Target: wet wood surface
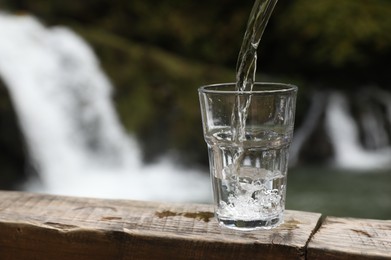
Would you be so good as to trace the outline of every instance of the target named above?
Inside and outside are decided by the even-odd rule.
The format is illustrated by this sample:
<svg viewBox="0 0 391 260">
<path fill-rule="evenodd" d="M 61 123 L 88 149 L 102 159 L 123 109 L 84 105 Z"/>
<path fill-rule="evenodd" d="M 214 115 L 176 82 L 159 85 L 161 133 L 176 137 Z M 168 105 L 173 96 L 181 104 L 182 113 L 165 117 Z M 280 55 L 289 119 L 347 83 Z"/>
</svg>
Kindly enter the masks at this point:
<svg viewBox="0 0 391 260">
<path fill-rule="evenodd" d="M 390 221 L 362 220 L 356 223 L 354 219 L 326 218 L 325 222 L 321 224 L 321 215 L 317 213 L 303 212 L 287 210 L 284 224 L 275 229 L 241 232 L 219 227 L 213 216 L 213 205 L 151 202 L 141 201 L 99 199 L 46 195 L 29 193 L 0 191 L 0 259 L 247 259 L 359 259 L 355 256 L 391 258 L 390 231 Z M 356 244 L 358 240 L 362 244 Z M 351 227 L 352 222 L 355 226 Z"/>
</svg>

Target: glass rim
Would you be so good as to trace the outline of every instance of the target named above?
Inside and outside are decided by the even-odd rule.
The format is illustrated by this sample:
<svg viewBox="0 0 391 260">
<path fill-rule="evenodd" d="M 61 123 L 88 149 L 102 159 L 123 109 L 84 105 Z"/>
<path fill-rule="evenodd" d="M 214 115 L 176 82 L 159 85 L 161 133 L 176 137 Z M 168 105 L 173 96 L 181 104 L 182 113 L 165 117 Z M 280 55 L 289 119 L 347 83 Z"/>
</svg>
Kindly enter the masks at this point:
<svg viewBox="0 0 391 260">
<path fill-rule="evenodd" d="M 224 88 L 229 87 L 235 87 L 237 83 L 231 82 L 227 83 L 219 83 L 204 85 L 198 88 L 199 93 L 218 94 L 255 94 L 280 93 L 297 92 L 298 87 L 292 84 L 285 83 L 269 82 L 255 82 L 254 85 L 255 87 L 263 86 L 266 88 L 262 89 L 239 91 L 235 89 L 231 90 L 224 90 Z M 272 87 L 267 89 L 266 86 Z"/>
</svg>

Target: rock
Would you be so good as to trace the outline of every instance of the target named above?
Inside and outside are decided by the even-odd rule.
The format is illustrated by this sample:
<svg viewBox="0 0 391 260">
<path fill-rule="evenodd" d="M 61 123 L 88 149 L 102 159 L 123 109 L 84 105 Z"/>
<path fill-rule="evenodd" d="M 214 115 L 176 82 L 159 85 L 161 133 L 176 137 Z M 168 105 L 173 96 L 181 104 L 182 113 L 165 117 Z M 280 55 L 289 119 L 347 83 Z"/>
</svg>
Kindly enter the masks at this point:
<svg viewBox="0 0 391 260">
<path fill-rule="evenodd" d="M 23 136 L 20 129 L 16 114 L 14 109 L 7 89 L 4 85 L 0 77 L 0 173 L 0 189 L 16 189 L 27 176 L 28 160 L 26 154 L 26 148 L 23 140 Z"/>
</svg>

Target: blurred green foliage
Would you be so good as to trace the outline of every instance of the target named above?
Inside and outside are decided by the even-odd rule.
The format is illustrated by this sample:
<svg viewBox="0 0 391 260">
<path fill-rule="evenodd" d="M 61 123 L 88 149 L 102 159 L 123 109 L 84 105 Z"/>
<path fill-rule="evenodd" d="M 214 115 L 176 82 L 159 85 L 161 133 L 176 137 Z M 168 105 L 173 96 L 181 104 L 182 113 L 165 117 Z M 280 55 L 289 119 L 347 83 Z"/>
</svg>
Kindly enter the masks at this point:
<svg viewBox="0 0 391 260">
<path fill-rule="evenodd" d="M 253 2 L 229 0 L 209 1 L 172 0 L 158 1 L 87 0 L 81 1 L 12 0 L 3 0 L 0 8 L 13 12 L 34 14 L 47 25 L 63 25 L 71 27 L 86 39 L 94 48 L 115 87 L 114 98 L 121 119 L 128 130 L 138 136 L 147 158 L 155 158 L 159 153 L 173 150 L 186 153 L 189 160 L 207 163 L 206 151 L 202 136 L 197 93 L 197 87 L 204 84 L 235 80 L 234 68 L 247 21 Z M 388 66 L 391 55 L 391 1 L 383 0 L 298 0 L 294 1 L 279 1 L 262 40 L 259 53 L 259 70 L 274 79 L 299 84 L 298 123 L 307 102 L 302 98 L 316 85 L 329 85 L 347 88 L 354 88 L 361 84 L 372 83 L 385 85 L 391 82 Z M 269 80 L 266 76 L 257 80 Z"/>
<path fill-rule="evenodd" d="M 78 30 L 87 40 L 93 44 L 98 55 L 105 61 L 103 65 L 106 71 L 115 81 L 116 90 L 115 99 L 118 111 L 126 128 L 135 132 L 141 140 L 141 145 L 145 146 L 146 159 L 154 158 L 155 152 L 160 153 L 169 149 L 174 148 L 187 151 L 188 159 L 205 160 L 200 158 L 194 158 L 199 156 L 198 152 L 205 147 L 202 137 L 201 121 L 198 102 L 197 89 L 201 84 L 218 81 L 234 81 L 234 75 L 232 71 L 213 65 L 207 65 L 188 60 L 161 50 L 155 47 L 137 44 L 125 39 L 106 32 L 90 30 Z"/>
<path fill-rule="evenodd" d="M 290 61 L 296 60 L 296 69 L 298 73 L 304 73 L 311 78 L 324 76 L 341 77 L 346 81 L 355 84 L 364 80 L 385 83 L 391 82 L 388 71 L 389 59 L 391 55 L 391 32 L 391 1 L 383 0 L 347 0 L 343 1 L 333 0 L 296 0 L 285 7 L 276 18 L 275 27 L 276 42 L 279 43 L 279 47 Z"/>
<path fill-rule="evenodd" d="M 68 1 L 24 0 L 3 0 L 5 9 L 14 11 L 31 13 L 42 19 L 46 24 L 76 26 L 80 26 L 107 31 L 125 38 L 149 45 L 155 45 L 172 52 L 192 58 L 206 60 L 213 63 L 235 62 L 244 32 L 245 24 L 252 6 L 252 1 L 241 2 L 233 0 L 207 1 L 172 0 L 158 1 L 147 0 L 143 1 L 103 0 Z"/>
</svg>

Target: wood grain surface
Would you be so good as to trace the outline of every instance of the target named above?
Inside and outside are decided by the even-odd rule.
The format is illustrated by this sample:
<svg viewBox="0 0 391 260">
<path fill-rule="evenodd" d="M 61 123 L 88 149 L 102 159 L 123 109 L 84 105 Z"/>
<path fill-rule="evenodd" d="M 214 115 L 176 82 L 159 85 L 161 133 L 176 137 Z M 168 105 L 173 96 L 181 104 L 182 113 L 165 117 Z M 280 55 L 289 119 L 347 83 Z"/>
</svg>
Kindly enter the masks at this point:
<svg viewBox="0 0 391 260">
<path fill-rule="evenodd" d="M 213 216 L 213 205 L 164 203 L 140 201 L 114 200 L 58 196 L 28 193 L 0 191 L 0 259 L 305 259 L 307 243 L 318 224 L 321 214 L 286 210 L 285 223 L 276 229 L 240 232 L 220 227 Z"/>
<path fill-rule="evenodd" d="M 308 246 L 307 253 L 308 259 L 391 259 L 391 220 L 377 220 L 361 219 L 345 218 L 327 217 L 311 240 Z"/>
<path fill-rule="evenodd" d="M 322 221 L 321 214 L 287 210 L 284 223 L 276 229 L 241 232 L 220 227 L 214 218 L 212 205 L 150 202 L 143 201 L 113 200 L 59 196 L 17 192 L 0 191 L 0 259 L 166 259 L 379 259 L 391 259 L 391 220 L 379 220 L 327 217 Z"/>
</svg>

